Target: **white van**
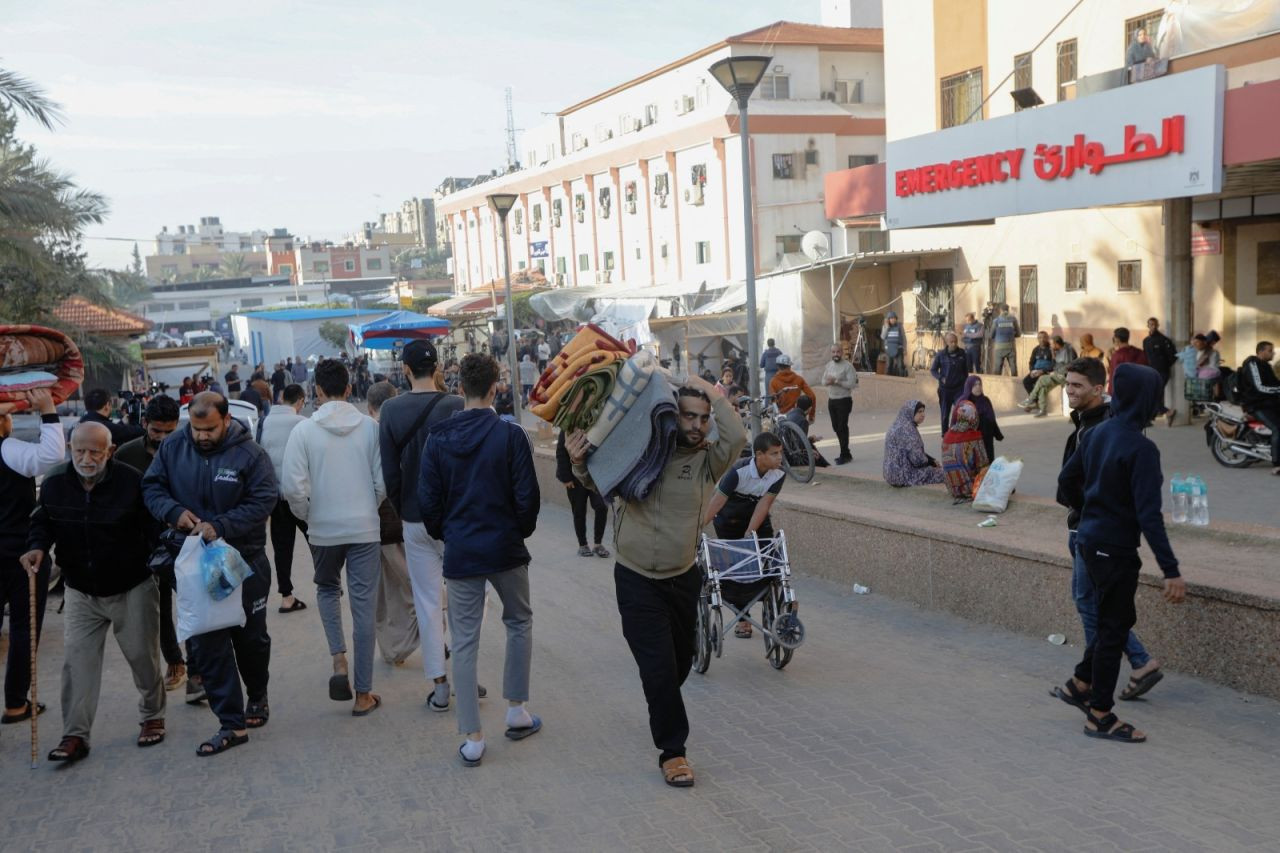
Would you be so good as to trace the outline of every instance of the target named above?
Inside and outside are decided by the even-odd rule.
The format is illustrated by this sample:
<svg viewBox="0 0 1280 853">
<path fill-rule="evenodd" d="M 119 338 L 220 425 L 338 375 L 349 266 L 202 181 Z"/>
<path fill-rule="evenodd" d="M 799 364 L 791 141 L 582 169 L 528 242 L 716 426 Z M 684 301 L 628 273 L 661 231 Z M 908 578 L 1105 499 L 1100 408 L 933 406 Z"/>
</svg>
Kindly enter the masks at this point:
<svg viewBox="0 0 1280 853">
<path fill-rule="evenodd" d="M 221 344 L 221 338 L 214 332 L 210 330 L 194 330 L 183 333 L 183 341 L 184 345 L 189 347 L 212 346 L 217 346 Z"/>
</svg>

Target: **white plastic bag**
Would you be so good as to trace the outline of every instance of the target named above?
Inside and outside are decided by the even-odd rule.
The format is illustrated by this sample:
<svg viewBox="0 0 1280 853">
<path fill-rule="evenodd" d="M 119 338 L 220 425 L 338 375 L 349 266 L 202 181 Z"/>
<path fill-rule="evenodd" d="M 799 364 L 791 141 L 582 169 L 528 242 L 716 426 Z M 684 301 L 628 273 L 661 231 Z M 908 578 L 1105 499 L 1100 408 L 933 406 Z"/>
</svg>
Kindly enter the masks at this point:
<svg viewBox="0 0 1280 853">
<path fill-rule="evenodd" d="M 1010 460 L 1000 455 L 989 467 L 982 481 L 977 494 L 972 503 L 973 510 L 988 513 L 1001 513 L 1006 510 L 1009 498 L 1015 488 L 1023 467 L 1022 460 Z"/>
<path fill-rule="evenodd" d="M 175 562 L 176 594 L 178 616 L 176 624 L 177 641 L 183 642 L 193 636 L 229 627 L 243 627 L 246 620 L 241 594 L 234 594 L 216 602 L 209 593 L 202 565 L 203 545 L 201 537 L 192 535 L 186 538 Z"/>
</svg>

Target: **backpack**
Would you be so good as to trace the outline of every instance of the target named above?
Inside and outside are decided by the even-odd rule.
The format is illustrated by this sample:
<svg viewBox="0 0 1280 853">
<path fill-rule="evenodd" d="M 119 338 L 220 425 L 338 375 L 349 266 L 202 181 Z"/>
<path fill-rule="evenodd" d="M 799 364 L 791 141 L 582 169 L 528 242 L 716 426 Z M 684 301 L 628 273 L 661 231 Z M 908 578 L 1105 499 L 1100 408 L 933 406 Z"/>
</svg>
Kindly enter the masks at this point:
<svg viewBox="0 0 1280 853">
<path fill-rule="evenodd" d="M 1220 367 L 1219 387 L 1222 397 L 1226 402 L 1237 405 L 1240 405 L 1239 392 L 1239 373 L 1227 367 Z"/>
</svg>

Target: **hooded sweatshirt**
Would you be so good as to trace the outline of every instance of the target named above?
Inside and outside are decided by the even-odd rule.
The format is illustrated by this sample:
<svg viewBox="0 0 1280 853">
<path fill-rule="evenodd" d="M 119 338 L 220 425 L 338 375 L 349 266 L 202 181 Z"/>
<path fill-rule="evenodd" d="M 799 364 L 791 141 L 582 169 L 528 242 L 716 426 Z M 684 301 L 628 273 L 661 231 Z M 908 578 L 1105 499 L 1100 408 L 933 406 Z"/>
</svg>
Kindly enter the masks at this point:
<svg viewBox="0 0 1280 853">
<path fill-rule="evenodd" d="M 785 414 L 795 407 L 800 396 L 804 395 L 809 397 L 814 406 L 810 408 L 810 413 L 816 413 L 817 396 L 801 375 L 797 373 L 788 365 L 780 366 L 769 384 L 769 393 L 775 395 L 779 412 Z M 787 387 L 795 389 L 786 391 Z"/>
<path fill-rule="evenodd" d="M 259 435 L 259 443 L 268 454 L 271 459 L 278 482 L 283 480 L 283 465 L 285 450 L 293 430 L 307 419 L 297 413 L 291 405 L 284 404 L 273 407 L 269 415 L 263 420 Z"/>
<path fill-rule="evenodd" d="M 330 401 L 321 406 L 311 417 L 296 426 L 289 437 L 284 456 L 281 493 L 297 518 L 308 523 L 308 538 L 312 544 L 322 546 L 380 542 L 379 505 L 386 496 L 381 461 L 377 424 L 346 401 Z"/>
<path fill-rule="evenodd" d="M 1142 432 L 1162 402 L 1164 381 L 1154 369 L 1134 364 L 1119 364 L 1113 378 L 1112 416 L 1081 436 L 1077 449 L 1060 472 L 1059 483 L 1067 506 L 1082 506 L 1077 534 L 1078 541 L 1094 548 L 1107 548 L 1116 555 L 1136 556 L 1140 534 L 1145 536 L 1166 579 L 1179 576 L 1178 564 L 1167 537 L 1161 512 L 1162 482 L 1159 450 Z"/>
<path fill-rule="evenodd" d="M 467 409 L 432 427 L 423 451 L 417 497 L 428 534 L 444 542 L 443 573 L 446 578 L 462 578 L 501 572 L 527 565 L 531 561 L 524 540 L 534 533 L 540 505 L 540 496 L 529 439 L 520 426 L 500 419 L 491 408 Z"/>
</svg>

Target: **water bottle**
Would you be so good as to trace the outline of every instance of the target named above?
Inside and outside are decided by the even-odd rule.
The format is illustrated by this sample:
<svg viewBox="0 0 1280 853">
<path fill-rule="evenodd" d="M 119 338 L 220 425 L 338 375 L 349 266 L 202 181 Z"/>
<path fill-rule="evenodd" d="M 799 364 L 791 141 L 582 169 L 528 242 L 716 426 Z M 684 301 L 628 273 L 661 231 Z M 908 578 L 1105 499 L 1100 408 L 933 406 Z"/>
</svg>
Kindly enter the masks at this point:
<svg viewBox="0 0 1280 853">
<path fill-rule="evenodd" d="M 1188 496 L 1187 481 L 1183 479 L 1181 473 L 1174 473 L 1170 485 L 1172 505 L 1172 522 L 1179 524 L 1188 523 L 1189 500 Z"/>
<path fill-rule="evenodd" d="M 1199 477 L 1193 477 L 1191 500 L 1191 506 L 1190 519 L 1192 524 L 1198 526 L 1209 526 L 1208 492 L 1206 483 Z"/>
</svg>

